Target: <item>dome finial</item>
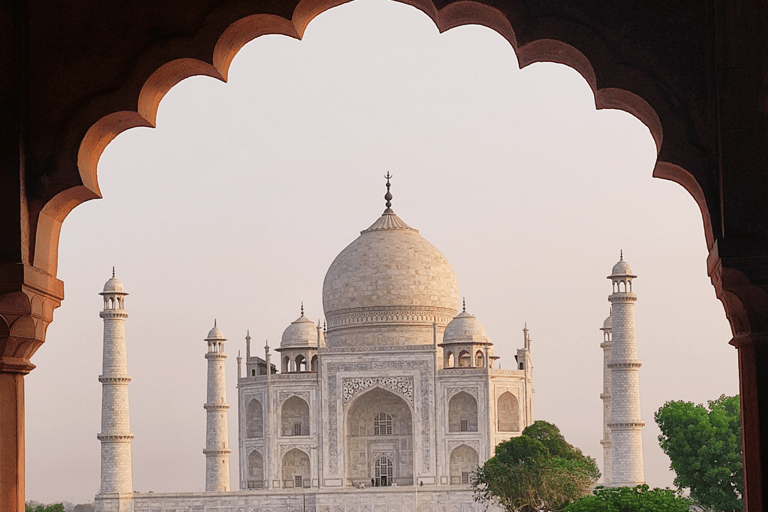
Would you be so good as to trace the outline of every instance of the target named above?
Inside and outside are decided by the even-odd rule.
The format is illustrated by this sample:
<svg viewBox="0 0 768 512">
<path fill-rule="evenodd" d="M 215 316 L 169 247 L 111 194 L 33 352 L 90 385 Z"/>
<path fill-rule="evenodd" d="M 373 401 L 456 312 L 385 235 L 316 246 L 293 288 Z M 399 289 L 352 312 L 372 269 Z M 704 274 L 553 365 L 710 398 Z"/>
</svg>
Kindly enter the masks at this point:
<svg viewBox="0 0 768 512">
<path fill-rule="evenodd" d="M 387 191 L 384 197 L 386 201 L 386 208 L 385 213 L 391 212 L 391 201 L 393 197 L 390 191 L 391 184 L 390 183 L 391 175 L 389 171 L 388 171 L 385 177 L 387 181 L 386 183 Z"/>
<path fill-rule="evenodd" d="M 624 249 L 620 250 L 620 261 L 624 260 L 623 259 L 623 250 Z"/>
<path fill-rule="evenodd" d="M 115 268 L 113 265 L 112 274 L 113 279 L 115 276 Z"/>
<path fill-rule="evenodd" d="M 304 316 L 304 311 L 303 300 L 301 303 L 301 316 Z"/>
<path fill-rule="evenodd" d="M 217 327 L 217 321 L 215 318 L 214 323 L 214 327 Z"/>
<path fill-rule="evenodd" d="M 467 299 L 463 298 L 463 312 L 466 312 L 466 300 Z"/>
</svg>

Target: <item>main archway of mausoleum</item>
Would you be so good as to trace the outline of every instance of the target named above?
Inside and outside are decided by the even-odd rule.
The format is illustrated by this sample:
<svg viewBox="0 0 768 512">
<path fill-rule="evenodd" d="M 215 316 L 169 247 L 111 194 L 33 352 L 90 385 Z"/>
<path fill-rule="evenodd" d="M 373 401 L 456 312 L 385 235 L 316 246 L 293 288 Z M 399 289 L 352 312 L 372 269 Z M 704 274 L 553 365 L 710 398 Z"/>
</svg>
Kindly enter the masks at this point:
<svg viewBox="0 0 768 512">
<path fill-rule="evenodd" d="M 354 399 L 346 413 L 345 434 L 346 484 L 356 486 L 362 485 L 369 486 L 413 485 L 414 452 L 413 413 L 407 401 L 402 397 L 381 387 L 375 387 Z"/>
</svg>

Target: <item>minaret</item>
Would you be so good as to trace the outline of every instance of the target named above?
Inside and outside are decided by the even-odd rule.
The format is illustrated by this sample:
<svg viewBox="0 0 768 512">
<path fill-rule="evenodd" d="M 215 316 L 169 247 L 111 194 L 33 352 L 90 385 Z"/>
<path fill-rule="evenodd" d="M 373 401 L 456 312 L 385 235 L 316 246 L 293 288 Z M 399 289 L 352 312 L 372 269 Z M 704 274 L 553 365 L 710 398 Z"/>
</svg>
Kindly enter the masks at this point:
<svg viewBox="0 0 768 512">
<path fill-rule="evenodd" d="M 605 486 L 611 486 L 611 443 L 609 423 L 611 422 L 611 372 L 609 365 L 611 362 L 611 342 L 612 318 L 609 311 L 609 316 L 605 320 L 602 328 L 603 334 L 603 341 L 600 346 L 603 350 L 604 354 L 603 367 L 603 392 L 599 395 L 603 402 L 603 436 L 600 442 L 603 447 L 603 477 Z"/>
<path fill-rule="evenodd" d="M 125 321 L 129 314 L 124 310 L 126 293 L 122 283 L 115 276 L 113 267 L 112 277 L 107 281 L 101 293 L 104 303 L 100 316 L 103 320 L 103 367 L 99 380 L 102 384 L 102 410 L 101 433 L 96 436 L 101 441 L 101 482 L 97 502 L 109 499 L 118 500 L 113 510 L 129 510 L 133 492 L 132 480 L 131 442 L 133 438 L 130 427 L 128 384 L 131 379 L 127 372 Z"/>
<path fill-rule="evenodd" d="M 639 369 L 642 363 L 637 359 L 635 331 L 634 307 L 637 297 L 632 290 L 632 280 L 636 277 L 623 259 L 623 252 L 620 261 L 613 267 L 612 274 L 608 277 L 612 282 L 613 293 L 608 298 L 611 304 L 611 359 L 608 366 L 611 376 L 611 419 L 609 424 L 611 449 L 611 486 L 615 487 L 636 485 L 645 483 L 644 472 L 642 438 L 642 428 L 645 423 L 641 418 L 639 388 Z"/>
<path fill-rule="evenodd" d="M 206 339 L 208 346 L 208 351 L 205 356 L 208 361 L 207 386 L 207 401 L 204 406 L 207 415 L 206 430 L 206 448 L 202 451 L 206 456 L 206 491 L 219 492 L 226 492 L 230 490 L 229 458 L 231 451 L 228 447 L 227 411 L 229 407 L 226 401 L 226 387 L 224 363 L 226 359 L 224 348 L 225 339 L 221 330 L 217 327 L 215 322 Z"/>
</svg>

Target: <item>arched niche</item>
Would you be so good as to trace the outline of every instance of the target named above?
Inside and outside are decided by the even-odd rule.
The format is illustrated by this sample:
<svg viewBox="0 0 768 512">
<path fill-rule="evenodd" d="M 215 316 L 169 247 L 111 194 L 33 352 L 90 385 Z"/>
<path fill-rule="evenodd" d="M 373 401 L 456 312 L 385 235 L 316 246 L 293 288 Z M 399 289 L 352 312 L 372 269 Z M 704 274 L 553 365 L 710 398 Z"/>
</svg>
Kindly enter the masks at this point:
<svg viewBox="0 0 768 512">
<path fill-rule="evenodd" d="M 306 401 L 297 396 L 292 396 L 283 402 L 281 409 L 281 436 L 306 436 L 310 435 L 309 413 L 309 407 Z"/>
<path fill-rule="evenodd" d="M 517 398 L 512 393 L 507 391 L 500 395 L 497 402 L 497 420 L 499 432 L 520 432 L 520 417 L 519 404 Z"/>
<path fill-rule="evenodd" d="M 259 438 L 263 437 L 263 410 L 261 402 L 255 398 L 252 398 L 249 402 L 246 408 L 246 438 Z"/>
<path fill-rule="evenodd" d="M 449 401 L 448 416 L 449 432 L 478 432 L 478 409 L 476 399 L 471 395 L 462 391 L 453 396 Z"/>
<path fill-rule="evenodd" d="M 311 479 L 311 471 L 310 460 L 308 454 L 301 450 L 295 448 L 288 451 L 283 457 L 281 464 L 281 471 L 284 488 L 299 488 L 310 487 Z"/>
<path fill-rule="evenodd" d="M 464 444 L 453 449 L 450 455 L 450 485 L 469 485 L 471 481 L 471 473 L 478 468 L 479 459 L 476 450 Z"/>
<path fill-rule="evenodd" d="M 391 462 L 392 474 L 385 473 L 384 484 L 413 485 L 413 423 L 411 407 L 403 398 L 383 388 L 376 387 L 356 397 L 349 407 L 345 420 L 346 480 L 348 485 L 356 485 L 363 483 L 367 486 L 381 484 L 382 457 L 388 458 Z M 377 460 L 379 465 L 379 476 L 377 476 Z"/>
<path fill-rule="evenodd" d="M 264 467 L 262 455 L 258 451 L 254 450 L 249 454 L 247 464 L 248 464 L 247 475 L 247 488 L 264 488 Z"/>
</svg>

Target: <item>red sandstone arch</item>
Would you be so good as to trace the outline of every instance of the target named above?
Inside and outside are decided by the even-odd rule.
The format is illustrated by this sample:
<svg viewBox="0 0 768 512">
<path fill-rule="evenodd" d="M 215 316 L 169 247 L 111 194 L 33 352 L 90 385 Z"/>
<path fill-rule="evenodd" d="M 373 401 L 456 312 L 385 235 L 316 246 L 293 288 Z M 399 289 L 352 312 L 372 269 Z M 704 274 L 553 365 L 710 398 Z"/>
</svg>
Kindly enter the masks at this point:
<svg viewBox="0 0 768 512">
<path fill-rule="evenodd" d="M 76 166 L 81 183 L 66 188 L 49 199 L 42 208 L 36 223 L 34 266 L 52 275 L 56 274 L 57 248 L 61 222 L 77 204 L 102 196 L 98 187 L 97 171 L 98 161 L 107 144 L 123 131 L 136 126 L 154 127 L 160 101 L 171 88 L 185 78 L 197 75 L 204 75 L 226 81 L 230 64 L 237 53 L 246 43 L 264 34 L 281 34 L 300 39 L 310 21 L 322 12 L 346 2 L 335 0 L 301 0 L 294 6 L 290 20 L 274 14 L 240 12 L 225 8 L 209 13 L 207 21 L 187 40 L 171 40 L 164 49 L 152 47 L 137 57 L 135 70 L 113 96 L 121 97 L 122 101 L 106 102 L 103 97 L 95 98 L 70 122 L 68 133 L 72 137 L 83 134 L 77 144 Z M 467 24 L 478 24 L 495 30 L 511 44 L 517 54 L 521 68 L 535 62 L 553 62 L 568 65 L 580 73 L 594 92 L 596 108 L 621 109 L 635 116 L 648 127 L 660 152 L 664 143 L 662 120 L 654 107 L 639 91 L 602 85 L 599 75 L 588 56 L 559 34 L 573 34 L 570 20 L 557 20 L 535 37 L 529 37 L 521 42 L 516 32 L 527 32 L 525 25 L 526 17 L 511 18 L 496 8 L 475 1 L 459 0 L 438 9 L 433 0 L 401 0 L 407 4 L 414 6 L 430 17 L 441 32 Z M 708 245 L 713 239 L 711 222 L 702 189 L 680 163 L 666 162 L 659 160 L 653 175 L 681 183 L 693 196 L 701 208 Z M 114 105 L 126 105 L 126 99 L 131 110 L 112 111 Z M 597 34 L 587 39 L 589 49 L 594 49 Z M 654 90 L 651 99 L 659 99 L 659 92 Z M 606 58 L 598 58 L 601 64 L 606 63 Z M 651 77 L 645 77 L 646 84 L 651 83 Z"/>
<path fill-rule="evenodd" d="M 658 154 L 654 175 L 680 183 L 700 205 L 709 253 L 708 270 L 735 334 L 732 343 L 739 348 L 745 452 L 748 510 L 763 510 L 762 466 L 768 458 L 761 444 L 760 409 L 768 409 L 768 383 L 759 375 L 768 347 L 768 237 L 763 220 L 768 217 L 766 194 L 766 70 L 768 7 L 759 0 L 691 4 L 658 2 L 604 6 L 568 0 L 532 2 L 521 0 L 404 0 L 429 16 L 441 31 L 472 22 L 494 29 L 513 45 L 522 66 L 541 61 L 565 63 L 580 72 L 594 90 L 596 107 L 625 109 L 647 125 L 656 141 Z M 266 3 L 226 3 L 215 0 L 184 6 L 139 0 L 129 6 L 85 0 L 74 15 L 68 5 L 34 2 L 0 8 L 0 18 L 13 58 L 0 54 L 0 71 L 12 76 L 10 88 L 0 83 L 4 133 L 0 132 L 4 177 L 11 186 L 0 188 L 0 207 L 5 203 L 4 246 L 0 246 L 0 400 L 3 405 L 0 429 L 22 452 L 3 460 L 0 482 L 0 505 L 10 510 L 23 508 L 23 388 L 22 375 L 34 367 L 28 360 L 45 338 L 45 329 L 63 295 L 63 284 L 55 278 L 60 225 L 74 206 L 100 195 L 95 172 L 102 150 L 116 135 L 133 126 L 152 126 L 160 98 L 178 81 L 198 73 L 225 80 L 230 61 L 246 41 L 270 33 L 300 37 L 313 17 L 343 2 L 336 0 L 278 0 Z"/>
</svg>

